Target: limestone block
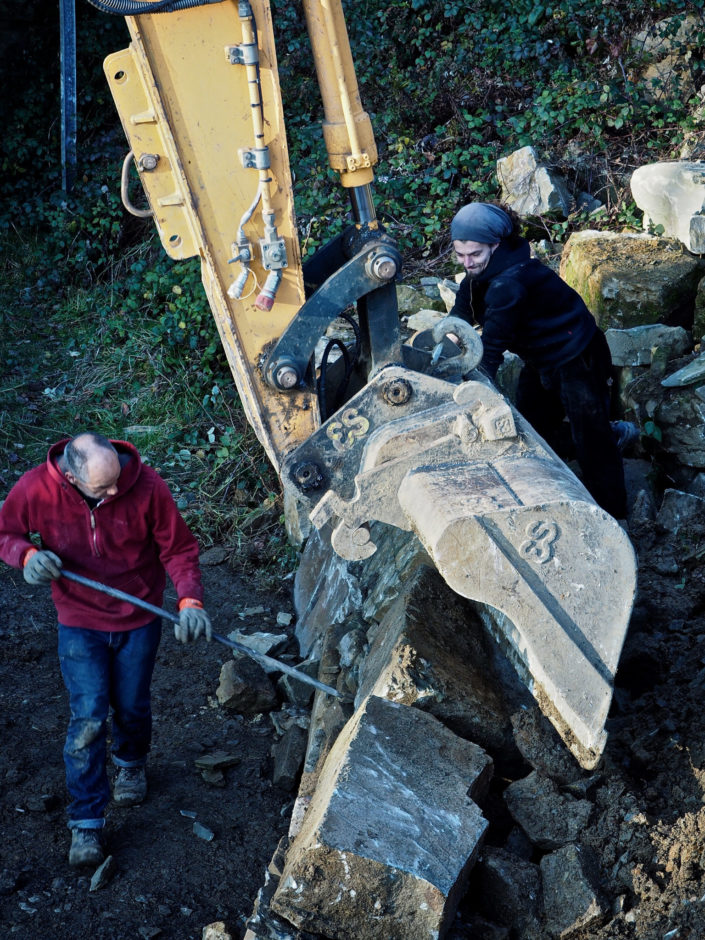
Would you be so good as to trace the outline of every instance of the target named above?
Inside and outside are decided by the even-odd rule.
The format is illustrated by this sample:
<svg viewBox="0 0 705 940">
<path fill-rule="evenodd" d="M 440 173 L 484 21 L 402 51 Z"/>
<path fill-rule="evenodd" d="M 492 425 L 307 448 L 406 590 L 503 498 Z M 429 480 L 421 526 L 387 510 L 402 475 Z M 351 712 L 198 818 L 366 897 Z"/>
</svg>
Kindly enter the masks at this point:
<svg viewBox="0 0 705 940">
<path fill-rule="evenodd" d="M 669 54 L 658 61 L 650 64 L 644 69 L 641 76 L 645 84 L 648 97 L 655 102 L 669 97 L 676 96 L 683 98 L 690 98 L 696 90 L 692 71 L 690 54 L 683 55 L 677 54 Z"/>
<path fill-rule="evenodd" d="M 672 161 L 649 164 L 637 168 L 632 175 L 630 182 L 632 194 L 638 207 L 644 211 L 644 228 L 654 225 L 663 226 L 663 234 L 680 240 L 688 250 L 698 254 L 705 253 L 705 162 Z"/>
<path fill-rule="evenodd" d="M 544 904 L 547 926 L 551 935 L 559 940 L 568 940 L 590 927 L 595 928 L 605 919 L 606 911 L 596 888 L 597 879 L 586 851 L 575 845 L 567 845 L 542 858 L 540 865 L 543 882 Z"/>
<path fill-rule="evenodd" d="M 365 598 L 362 608 L 362 614 L 370 622 L 381 620 L 394 602 L 400 591 L 400 586 L 421 566 L 431 564 L 426 552 L 414 535 L 392 526 L 376 523 L 369 529 L 378 547 L 377 552 L 363 564 L 353 566 Z"/>
<path fill-rule="evenodd" d="M 691 494 L 699 497 L 705 499 L 705 473 L 700 472 L 695 477 L 689 487 L 688 492 Z"/>
<path fill-rule="evenodd" d="M 225 923 L 221 921 L 209 924 L 202 929 L 202 940 L 232 940 L 232 935 L 226 927 Z"/>
<path fill-rule="evenodd" d="M 497 161 L 497 176 L 502 188 L 502 200 L 521 215 L 540 215 L 555 212 L 565 217 L 569 214 L 571 206 L 571 197 L 563 180 L 557 175 L 550 172 L 546 166 L 540 165 L 534 147 L 526 146 Z"/>
<path fill-rule="evenodd" d="M 690 328 L 693 322 L 695 297 L 698 283 L 705 272 L 705 262 L 686 253 L 679 242 L 643 234 L 616 233 L 587 230 L 570 235 L 561 258 L 560 274 L 583 298 L 601 328 L 626 328 L 658 323 Z"/>
<path fill-rule="evenodd" d="M 669 360 L 683 355 L 693 347 L 689 333 L 681 327 L 671 327 L 659 324 L 634 327 L 630 329 L 607 329 L 606 336 L 614 365 L 620 367 L 647 366 L 651 364 L 653 347 L 665 348 Z"/>
<path fill-rule="evenodd" d="M 386 698 L 401 704 L 419 707 L 432 714 L 457 733 L 487 748 L 499 751 L 511 738 L 510 713 L 512 698 L 517 706 L 528 698 L 503 656 L 499 656 L 469 604 L 463 605 L 433 569 L 420 569 L 406 591 L 401 593 L 373 634 L 370 650 L 361 671 L 358 703 L 370 695 Z"/>
<path fill-rule="evenodd" d="M 228 634 L 229 639 L 253 650 L 258 653 L 265 655 L 276 656 L 277 651 L 283 647 L 288 643 L 289 637 L 285 634 L 274 634 L 260 631 L 249 634 L 236 630 Z M 275 671 L 274 667 L 262 665 L 267 673 Z"/>
<path fill-rule="evenodd" d="M 548 778 L 535 771 L 526 777 L 513 783 L 505 790 L 504 798 L 512 818 L 519 824 L 534 845 L 545 851 L 550 851 L 574 841 L 587 824 L 593 805 L 588 801 L 562 795 L 555 784 Z"/>
<path fill-rule="evenodd" d="M 440 297 L 438 286 L 440 281 L 439 277 L 431 276 L 424 276 L 419 279 L 420 288 L 429 298 L 436 299 Z"/>
<path fill-rule="evenodd" d="M 476 874 L 479 883 L 482 911 L 500 924 L 509 927 L 519 927 L 528 918 L 534 919 L 538 916 L 541 886 L 540 872 L 537 865 L 497 848 L 485 848 L 477 865 Z"/>
<path fill-rule="evenodd" d="M 294 604 L 297 614 L 296 635 L 302 656 L 308 657 L 320 651 L 325 636 L 331 625 L 341 623 L 353 612 L 359 609 L 362 599 L 359 583 L 346 562 L 331 550 L 329 532 L 313 531 L 309 537 L 294 581 Z"/>
<path fill-rule="evenodd" d="M 298 927 L 320 933 L 334 940 L 416 940 L 440 937 L 450 921 L 488 825 L 468 794 L 484 790 L 492 762 L 478 746 L 456 737 L 431 716 L 414 709 L 371 696 L 358 708 L 331 750 L 299 832 L 289 848 L 280 882 L 271 904 L 272 909 Z"/>
<path fill-rule="evenodd" d="M 284 700 L 301 707 L 309 706 L 314 693 L 313 686 L 285 673 L 277 680 L 277 688 Z M 308 659 L 296 665 L 297 670 L 304 673 L 312 678 L 318 678 L 319 664 L 317 657 L 309 657 Z"/>
<path fill-rule="evenodd" d="M 365 631 L 359 627 L 355 627 L 342 636 L 338 644 L 338 649 L 340 656 L 340 667 L 346 669 L 351 669 L 364 651 L 367 643 Z"/>
</svg>

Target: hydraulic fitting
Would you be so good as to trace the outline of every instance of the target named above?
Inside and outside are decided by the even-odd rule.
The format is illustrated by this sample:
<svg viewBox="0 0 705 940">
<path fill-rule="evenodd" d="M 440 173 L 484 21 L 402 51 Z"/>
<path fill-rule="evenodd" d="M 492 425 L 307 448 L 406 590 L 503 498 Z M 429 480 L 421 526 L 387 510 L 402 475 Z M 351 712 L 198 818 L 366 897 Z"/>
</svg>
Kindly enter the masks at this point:
<svg viewBox="0 0 705 940">
<path fill-rule="evenodd" d="M 272 371 L 273 380 L 276 387 L 282 390 L 290 390 L 296 387 L 299 383 L 300 378 L 297 368 L 292 362 L 282 360 L 274 364 Z"/>
</svg>

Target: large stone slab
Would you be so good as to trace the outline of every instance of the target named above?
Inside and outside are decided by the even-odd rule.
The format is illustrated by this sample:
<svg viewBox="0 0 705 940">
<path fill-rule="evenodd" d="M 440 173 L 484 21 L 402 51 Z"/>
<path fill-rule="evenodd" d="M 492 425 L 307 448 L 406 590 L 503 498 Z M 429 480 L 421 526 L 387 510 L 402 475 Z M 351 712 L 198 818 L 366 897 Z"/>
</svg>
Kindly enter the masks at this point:
<svg viewBox="0 0 705 940">
<path fill-rule="evenodd" d="M 660 324 L 655 324 L 623 329 L 608 329 L 605 334 L 610 349 L 613 365 L 623 367 L 647 366 L 651 365 L 655 347 L 664 349 L 668 360 L 683 355 L 692 349 L 692 341 L 688 331 L 681 327 L 671 327 Z"/>
<path fill-rule="evenodd" d="M 372 642 L 361 671 L 358 703 L 371 694 L 428 711 L 458 734 L 494 751 L 505 749 L 511 737 L 510 715 L 513 707 L 532 702 L 530 696 L 520 684 L 509 663 L 490 639 L 471 604 L 460 600 L 433 568 L 420 568 L 372 634 Z"/>
<path fill-rule="evenodd" d="M 656 323 L 692 328 L 697 285 L 705 272 L 705 261 L 687 253 L 679 242 L 646 234 L 615 233 L 587 230 L 570 235 L 562 254 L 560 274 L 583 298 L 601 328 L 626 328 Z"/>
<path fill-rule="evenodd" d="M 427 713 L 372 696 L 358 708 L 330 751 L 300 830 L 288 851 L 282 877 L 271 903 L 272 909 L 298 927 L 320 933 L 334 940 L 425 940 L 442 936 L 451 919 L 488 825 L 473 800 L 486 790 L 492 762 L 478 746 L 458 738 Z"/>
<path fill-rule="evenodd" d="M 319 653 L 325 636 L 331 625 L 341 623 L 360 606 L 362 598 L 359 583 L 346 562 L 330 550 L 329 531 L 320 532 L 313 531 L 310 535 L 295 578 L 294 591 L 294 603 L 297 614 L 296 635 L 302 656 L 308 657 Z"/>
<path fill-rule="evenodd" d="M 664 236 L 679 239 L 689 251 L 699 254 L 705 252 L 705 164 L 701 162 L 681 161 L 651 163 L 637 168 L 632 175 L 630 182 L 632 194 L 637 205 L 644 212 L 643 223 L 645 229 L 660 225 Z"/>
</svg>

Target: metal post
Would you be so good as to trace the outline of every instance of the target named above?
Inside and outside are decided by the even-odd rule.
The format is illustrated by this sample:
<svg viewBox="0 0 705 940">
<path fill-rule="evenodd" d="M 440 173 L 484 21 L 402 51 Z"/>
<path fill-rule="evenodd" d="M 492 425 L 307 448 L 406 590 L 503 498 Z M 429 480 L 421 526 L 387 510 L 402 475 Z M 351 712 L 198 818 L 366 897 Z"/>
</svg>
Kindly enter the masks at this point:
<svg viewBox="0 0 705 940">
<path fill-rule="evenodd" d="M 61 104 L 62 126 L 61 153 L 62 187 L 67 192 L 71 191 L 75 178 L 77 159 L 76 137 L 77 129 L 76 62 L 76 31 L 75 0 L 60 0 L 61 79 Z"/>
</svg>

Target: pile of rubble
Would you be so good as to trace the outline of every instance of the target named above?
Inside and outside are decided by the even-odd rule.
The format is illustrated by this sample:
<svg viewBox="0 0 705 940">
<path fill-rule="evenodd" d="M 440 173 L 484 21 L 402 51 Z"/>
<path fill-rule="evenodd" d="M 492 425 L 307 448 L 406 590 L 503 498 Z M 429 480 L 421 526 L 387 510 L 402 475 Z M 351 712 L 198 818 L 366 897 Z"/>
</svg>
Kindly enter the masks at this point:
<svg viewBox="0 0 705 940">
<path fill-rule="evenodd" d="M 552 938 L 595 936 L 604 923 L 636 924 L 626 888 L 607 896 L 606 873 L 589 830 L 610 786 L 600 771 L 580 768 L 487 630 L 492 613 L 450 591 L 414 535 L 376 522 L 370 530 L 378 551 L 365 562 L 344 561 L 332 551 L 328 526 L 309 536 L 296 579 L 297 636 L 304 668 L 344 694 L 340 701 L 317 692 L 309 713 L 310 691 L 289 684 L 290 717 L 282 726 L 275 775 L 298 790 L 288 835 L 275 854 L 248 927 L 247 940 L 314 938 L 385 940 L 454 936 Z M 615 407 L 642 430 L 637 460 L 628 461 L 632 532 L 647 567 L 673 577 L 698 561 L 705 532 L 705 354 L 705 259 L 705 164 L 678 162 L 642 168 L 633 175 L 633 194 L 644 215 L 644 234 L 584 231 L 570 237 L 560 260 L 560 274 L 582 295 L 608 339 L 617 376 Z M 527 148 L 498 164 L 498 179 L 524 212 L 569 211 L 575 200 Z M 411 332 L 429 328 L 452 307 L 456 283 L 429 278 L 418 289 L 399 287 L 400 309 Z M 622 879 L 626 865 L 647 854 L 646 818 L 627 795 L 609 794 L 621 841 L 631 849 L 615 860 L 611 878 Z M 508 356 L 497 382 L 510 401 L 517 372 L 516 357 Z M 455 933 L 458 904 L 471 883 L 469 934 Z M 231 674 L 222 676 L 219 697 L 225 703 Z M 670 548 L 654 547 L 655 531 L 665 536 Z"/>
</svg>

